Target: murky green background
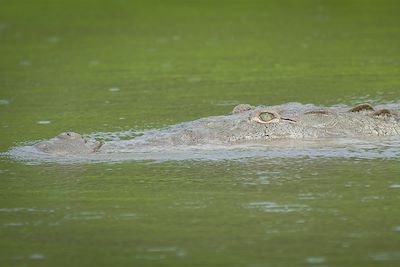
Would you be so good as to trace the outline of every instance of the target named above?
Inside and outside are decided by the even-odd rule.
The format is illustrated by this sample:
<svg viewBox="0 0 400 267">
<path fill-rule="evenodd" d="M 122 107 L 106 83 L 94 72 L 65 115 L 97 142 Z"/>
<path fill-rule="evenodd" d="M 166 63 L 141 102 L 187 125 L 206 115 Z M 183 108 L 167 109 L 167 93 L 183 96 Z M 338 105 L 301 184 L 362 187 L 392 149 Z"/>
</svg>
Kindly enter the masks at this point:
<svg viewBox="0 0 400 267">
<path fill-rule="evenodd" d="M 0 152 L 22 142 L 48 138 L 67 130 L 84 133 L 154 128 L 211 115 L 227 114 L 236 103 L 275 104 L 291 101 L 328 105 L 341 103 L 350 104 L 366 101 L 382 103 L 400 100 L 400 1 L 224 1 L 46 1 L 0 0 Z M 52 164 L 31 166 L 2 157 L 0 161 L 0 266 L 7 266 L 282 266 L 398 266 L 400 262 L 400 159 L 390 159 L 313 158 L 231 161 L 210 161 L 132 162 L 119 164 L 63 165 Z"/>
</svg>

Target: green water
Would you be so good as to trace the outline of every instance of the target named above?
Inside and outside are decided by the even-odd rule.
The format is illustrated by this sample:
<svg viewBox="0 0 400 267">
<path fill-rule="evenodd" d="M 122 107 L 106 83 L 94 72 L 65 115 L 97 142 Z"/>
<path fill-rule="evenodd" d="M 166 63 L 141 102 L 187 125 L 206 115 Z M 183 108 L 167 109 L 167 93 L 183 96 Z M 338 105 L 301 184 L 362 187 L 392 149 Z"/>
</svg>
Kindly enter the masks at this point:
<svg viewBox="0 0 400 267">
<path fill-rule="evenodd" d="M 271 104 L 293 101 L 329 105 L 341 103 L 350 104 L 366 101 L 374 103 L 399 102 L 400 95 L 400 1 L 82 1 L 0 1 L 0 152 L 23 142 L 48 138 L 67 130 L 84 133 L 150 129 L 207 116 L 229 113 L 236 103 Z M 181 161 L 67 165 L 45 164 L 33 166 L 2 157 L 0 161 L 0 266 L 7 266 L 283 266 L 398 266 L 400 261 L 400 159 L 325 158 L 255 159 L 228 161 Z"/>
</svg>

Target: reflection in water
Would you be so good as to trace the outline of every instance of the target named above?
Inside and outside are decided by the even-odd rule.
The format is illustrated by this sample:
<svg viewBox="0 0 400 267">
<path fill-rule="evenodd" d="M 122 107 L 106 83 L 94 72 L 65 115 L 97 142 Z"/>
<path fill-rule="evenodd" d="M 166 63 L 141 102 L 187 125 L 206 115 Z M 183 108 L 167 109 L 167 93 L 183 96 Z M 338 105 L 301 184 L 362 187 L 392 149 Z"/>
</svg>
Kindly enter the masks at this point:
<svg viewBox="0 0 400 267">
<path fill-rule="evenodd" d="M 395 251 L 393 252 L 383 252 L 372 255 L 371 258 L 376 261 L 400 261 L 400 251 Z"/>
<path fill-rule="evenodd" d="M 45 259 L 45 256 L 41 254 L 31 254 L 29 258 L 33 260 L 40 260 Z"/>
<path fill-rule="evenodd" d="M 199 160 L 151 161 L 86 164 L 51 164 L 27 165 L 11 160 L 5 160 L 4 170 L 0 174 L 7 191 L 3 191 L 6 200 L 0 208 L 1 221 L 0 228 L 9 238 L 42 248 L 43 243 L 49 247 L 67 250 L 73 244 L 78 254 L 83 256 L 93 249 L 129 254 L 138 266 L 157 263 L 167 264 L 185 260 L 192 261 L 197 257 L 228 258 L 234 254 L 256 262 L 268 262 L 272 257 L 286 258 L 288 254 L 293 255 L 288 265 L 298 266 L 305 265 L 320 266 L 331 265 L 339 255 L 347 255 L 346 260 L 353 258 L 356 250 L 358 258 L 371 262 L 386 261 L 391 262 L 398 261 L 397 250 L 399 227 L 398 214 L 398 189 L 389 187 L 398 184 L 399 170 L 398 159 L 370 159 L 338 157 L 289 157 L 273 158 L 269 156 L 231 160 Z M 52 260 L 54 253 L 44 245 L 44 250 L 32 250 L 16 253 L 9 258 L 21 257 L 22 261 L 31 261 L 30 255 L 44 255 L 43 262 Z M 10 175 L 7 169 L 17 171 L 16 176 Z M 363 244 L 372 244 L 373 248 L 364 248 Z M 323 248 L 319 247 L 321 243 L 328 244 Z"/>
<path fill-rule="evenodd" d="M 69 214 L 65 215 L 64 219 L 69 220 L 96 220 L 103 219 L 105 215 L 105 213 L 103 212 L 81 212 L 77 214 Z"/>
<path fill-rule="evenodd" d="M 248 208 L 260 209 L 266 212 L 280 212 L 285 213 L 290 212 L 309 211 L 310 209 L 307 205 L 297 204 L 278 204 L 274 202 L 253 202 L 248 204 Z"/>
<path fill-rule="evenodd" d="M 56 210 L 50 209 L 42 209 L 30 208 L 26 208 L 20 207 L 22 208 L 0 208 L 0 213 L 3 212 L 20 212 L 37 213 L 52 213 Z"/>
</svg>

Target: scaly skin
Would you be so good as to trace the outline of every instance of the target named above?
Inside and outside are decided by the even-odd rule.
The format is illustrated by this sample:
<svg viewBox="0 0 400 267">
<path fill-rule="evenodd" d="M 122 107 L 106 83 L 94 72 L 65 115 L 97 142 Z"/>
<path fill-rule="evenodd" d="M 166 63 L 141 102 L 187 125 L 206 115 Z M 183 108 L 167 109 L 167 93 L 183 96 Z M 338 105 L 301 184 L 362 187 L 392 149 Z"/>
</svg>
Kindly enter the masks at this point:
<svg viewBox="0 0 400 267">
<path fill-rule="evenodd" d="M 83 138 L 80 134 L 72 132 L 66 132 L 68 133 L 63 133 L 47 141 L 44 141 L 37 144 L 35 146 L 37 149 L 45 153 L 54 154 L 90 154 L 98 151 L 102 145 L 102 143 L 97 141 L 90 141 Z"/>
<path fill-rule="evenodd" d="M 36 148 L 46 153 L 67 154 L 85 154 L 129 150 L 135 148 L 154 146 L 180 146 L 210 144 L 223 145 L 255 143 L 264 143 L 272 139 L 308 139 L 339 138 L 364 138 L 376 136 L 400 136 L 400 120 L 399 111 L 385 109 L 377 110 L 367 104 L 360 105 L 352 108 L 344 107 L 319 107 L 309 104 L 289 103 L 276 106 L 260 106 L 256 107 L 245 104 L 236 106 L 231 115 L 210 117 L 175 125 L 163 130 L 145 132 L 142 136 L 129 140 L 108 142 L 103 145 L 97 142 L 88 142 L 78 134 L 72 133 L 66 133 L 48 141 L 37 144 Z"/>
</svg>

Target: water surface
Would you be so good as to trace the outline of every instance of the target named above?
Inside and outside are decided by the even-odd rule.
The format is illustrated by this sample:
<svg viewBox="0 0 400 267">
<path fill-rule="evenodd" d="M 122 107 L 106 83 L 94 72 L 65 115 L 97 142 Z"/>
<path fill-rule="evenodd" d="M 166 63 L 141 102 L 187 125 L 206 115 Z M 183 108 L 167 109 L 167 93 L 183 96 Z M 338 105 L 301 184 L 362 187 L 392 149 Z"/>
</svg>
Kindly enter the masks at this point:
<svg viewBox="0 0 400 267">
<path fill-rule="evenodd" d="M 394 0 L 344 1 L 217 1 L 70 1 L 0 1 L 0 151 L 4 152 L 15 146 L 50 138 L 64 131 L 76 131 L 84 134 L 135 131 L 158 128 L 207 116 L 228 114 L 237 103 L 272 105 L 293 101 L 323 105 L 369 103 L 376 104 L 398 103 L 400 99 L 400 35 L 399 2 Z M 324 150 L 316 156 L 306 150 L 294 156 L 292 150 L 277 150 L 275 154 L 256 149 L 248 155 L 228 152 L 214 156 L 198 152 L 199 158 L 175 158 L 167 154 L 161 159 L 85 162 L 62 164 L 58 162 L 38 162 L 34 164 L 5 157 L 0 157 L 0 266 L 7 266 L 302 266 L 398 266 L 400 259 L 400 219 L 399 204 L 400 176 L 399 143 L 385 143 L 381 146 L 355 145 L 355 149 Z"/>
</svg>

